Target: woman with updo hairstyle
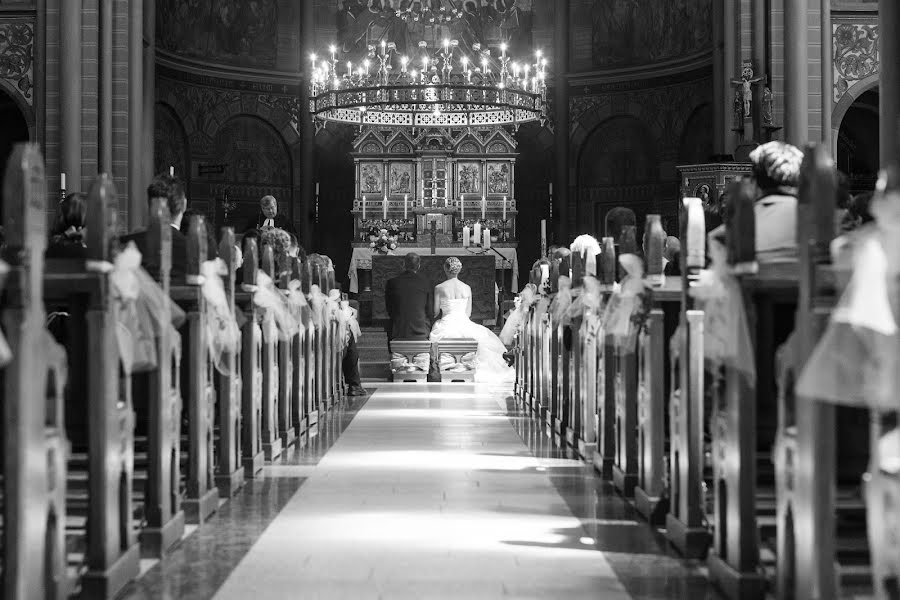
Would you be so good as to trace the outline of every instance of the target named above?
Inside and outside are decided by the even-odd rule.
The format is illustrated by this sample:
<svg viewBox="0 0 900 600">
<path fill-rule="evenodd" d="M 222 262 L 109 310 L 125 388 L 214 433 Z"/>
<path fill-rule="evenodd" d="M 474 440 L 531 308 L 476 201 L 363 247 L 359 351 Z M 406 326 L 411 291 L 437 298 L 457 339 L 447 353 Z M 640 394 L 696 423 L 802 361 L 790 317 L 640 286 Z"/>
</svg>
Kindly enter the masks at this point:
<svg viewBox="0 0 900 600">
<path fill-rule="evenodd" d="M 54 224 L 51 230 L 50 242 L 46 252 L 47 258 L 83 258 L 85 254 L 84 232 L 87 209 L 87 196 L 79 191 L 68 195 L 58 204 Z"/>
<path fill-rule="evenodd" d="M 516 371 L 508 365 L 504 357 L 506 348 L 497 335 L 487 328 L 471 321 L 472 307 L 472 291 L 469 285 L 459 280 L 459 276 L 463 268 L 462 262 L 456 257 L 448 257 L 444 263 L 443 267 L 447 280 L 435 287 L 434 300 L 434 314 L 440 317 L 431 329 L 430 340 L 434 343 L 446 338 L 455 339 L 472 339 L 478 343 L 473 362 L 475 370 L 475 382 L 501 384 L 513 383 Z"/>
</svg>

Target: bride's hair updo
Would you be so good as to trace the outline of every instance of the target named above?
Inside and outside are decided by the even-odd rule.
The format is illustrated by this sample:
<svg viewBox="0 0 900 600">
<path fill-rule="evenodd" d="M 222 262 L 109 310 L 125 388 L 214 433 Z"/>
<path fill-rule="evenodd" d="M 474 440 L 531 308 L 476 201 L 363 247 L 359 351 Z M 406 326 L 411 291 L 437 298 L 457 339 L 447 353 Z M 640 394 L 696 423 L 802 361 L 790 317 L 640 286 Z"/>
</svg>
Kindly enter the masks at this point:
<svg viewBox="0 0 900 600">
<path fill-rule="evenodd" d="M 462 263 L 458 258 L 454 257 L 450 257 L 445 261 L 444 266 L 445 272 L 449 275 L 457 276 L 461 272 L 462 268 Z"/>
</svg>

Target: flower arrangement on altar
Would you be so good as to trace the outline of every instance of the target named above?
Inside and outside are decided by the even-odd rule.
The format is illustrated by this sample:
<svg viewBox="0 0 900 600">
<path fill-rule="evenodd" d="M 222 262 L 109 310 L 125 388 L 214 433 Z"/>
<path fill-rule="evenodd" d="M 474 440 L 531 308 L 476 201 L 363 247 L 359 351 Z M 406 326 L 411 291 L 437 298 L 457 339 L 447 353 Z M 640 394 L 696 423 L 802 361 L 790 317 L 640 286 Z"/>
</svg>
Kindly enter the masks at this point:
<svg viewBox="0 0 900 600">
<path fill-rule="evenodd" d="M 399 228 L 395 225 L 390 225 L 386 228 L 378 228 L 372 227 L 369 231 L 370 248 L 375 251 L 385 254 L 397 249 L 398 245 Z"/>
</svg>

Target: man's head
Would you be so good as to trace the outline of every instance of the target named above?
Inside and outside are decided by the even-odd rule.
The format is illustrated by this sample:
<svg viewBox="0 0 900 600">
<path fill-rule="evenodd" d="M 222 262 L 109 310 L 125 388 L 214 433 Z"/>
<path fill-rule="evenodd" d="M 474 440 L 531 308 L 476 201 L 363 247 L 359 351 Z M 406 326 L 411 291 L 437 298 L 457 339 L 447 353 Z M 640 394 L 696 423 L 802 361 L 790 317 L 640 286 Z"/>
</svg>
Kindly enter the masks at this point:
<svg viewBox="0 0 900 600">
<path fill-rule="evenodd" d="M 406 254 L 404 258 L 404 267 L 407 271 L 414 272 L 418 272 L 421 264 L 421 259 L 419 255 L 415 252 L 411 252 Z"/>
<path fill-rule="evenodd" d="M 666 239 L 664 249 L 664 257 L 669 261 L 675 261 L 680 253 L 681 251 L 681 246 L 679 238 L 672 236 L 668 236 Z"/>
<path fill-rule="evenodd" d="M 260 201 L 260 207 L 262 213 L 266 219 L 273 219 L 277 214 L 278 209 L 276 200 L 272 195 L 266 195 Z"/>
<path fill-rule="evenodd" d="M 772 141 L 756 148 L 750 155 L 750 159 L 753 164 L 753 173 L 759 187 L 762 191 L 768 191 L 780 187 L 796 188 L 799 184 L 800 167 L 803 159 L 803 153 L 796 147 L 781 141 Z"/>
<path fill-rule="evenodd" d="M 148 206 L 152 204 L 153 200 L 158 198 L 164 200 L 170 213 L 170 221 L 173 226 L 179 229 L 187 206 L 187 201 L 183 182 L 178 178 L 167 173 L 163 173 L 156 176 L 148 187 L 147 192 Z"/>
</svg>

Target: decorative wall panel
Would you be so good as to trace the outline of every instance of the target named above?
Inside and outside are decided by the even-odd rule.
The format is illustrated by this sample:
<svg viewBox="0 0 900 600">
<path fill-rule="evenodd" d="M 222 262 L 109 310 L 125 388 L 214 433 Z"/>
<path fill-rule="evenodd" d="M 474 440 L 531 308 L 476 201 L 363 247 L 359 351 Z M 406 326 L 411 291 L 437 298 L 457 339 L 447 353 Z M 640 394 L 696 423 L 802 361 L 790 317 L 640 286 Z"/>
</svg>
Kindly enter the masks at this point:
<svg viewBox="0 0 900 600">
<path fill-rule="evenodd" d="M 864 80 L 878 74 L 880 57 L 878 40 L 879 30 L 876 18 L 867 22 L 836 22 L 832 24 L 834 53 L 834 102 L 838 103 L 855 85 Z"/>
</svg>

